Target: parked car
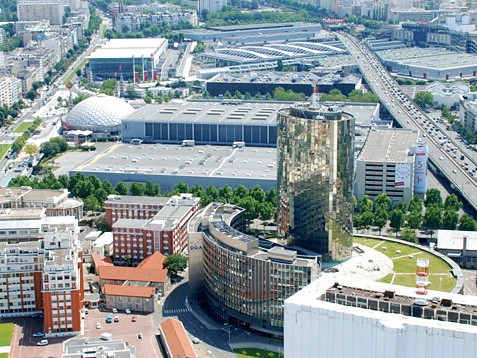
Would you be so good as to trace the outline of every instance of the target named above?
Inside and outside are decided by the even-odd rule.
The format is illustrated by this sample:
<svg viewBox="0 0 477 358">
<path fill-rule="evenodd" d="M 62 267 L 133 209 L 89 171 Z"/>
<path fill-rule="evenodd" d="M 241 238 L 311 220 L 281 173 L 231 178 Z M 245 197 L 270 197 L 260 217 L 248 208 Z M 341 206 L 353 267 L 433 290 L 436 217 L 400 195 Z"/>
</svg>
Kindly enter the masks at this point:
<svg viewBox="0 0 477 358">
<path fill-rule="evenodd" d="M 89 312 L 88 308 L 84 308 L 84 313 L 86 314 L 90 313 Z"/>
<path fill-rule="evenodd" d="M 43 337 L 46 335 L 42 332 L 35 332 L 34 334 L 33 332 L 33 337 Z"/>
<path fill-rule="evenodd" d="M 126 308 L 125 311 L 126 314 L 131 314 L 131 312 L 129 308 Z"/>
<path fill-rule="evenodd" d="M 119 316 L 115 316 L 114 318 L 114 322 L 119 322 Z"/>
<path fill-rule="evenodd" d="M 132 322 L 136 322 L 137 321 L 137 317 L 136 316 L 132 316 L 131 320 Z"/>
<path fill-rule="evenodd" d="M 112 319 L 113 319 L 111 314 L 108 314 L 106 318 L 106 323 L 112 323 Z"/>
<path fill-rule="evenodd" d="M 116 308 L 114 308 L 113 307 L 112 312 L 116 314 L 118 312 Z"/>
<path fill-rule="evenodd" d="M 98 322 L 96 325 L 96 329 L 101 329 L 101 323 Z"/>
<path fill-rule="evenodd" d="M 192 342 L 195 344 L 199 344 L 201 341 L 199 338 L 195 337 L 192 339 Z"/>
<path fill-rule="evenodd" d="M 37 346 L 44 346 L 49 344 L 47 343 L 49 343 L 47 339 L 44 339 L 42 340 L 38 342 L 37 341 Z"/>
<path fill-rule="evenodd" d="M 32 318 L 43 318 L 43 313 L 35 313 L 30 316 Z"/>
</svg>

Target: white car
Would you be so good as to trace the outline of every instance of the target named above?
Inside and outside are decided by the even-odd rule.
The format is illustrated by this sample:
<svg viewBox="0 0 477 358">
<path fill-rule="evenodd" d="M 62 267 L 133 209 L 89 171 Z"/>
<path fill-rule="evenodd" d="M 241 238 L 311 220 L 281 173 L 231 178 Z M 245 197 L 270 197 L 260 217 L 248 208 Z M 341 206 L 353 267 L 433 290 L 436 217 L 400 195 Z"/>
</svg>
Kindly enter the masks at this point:
<svg viewBox="0 0 477 358">
<path fill-rule="evenodd" d="M 192 339 L 192 342 L 195 344 L 199 344 L 201 341 L 199 338 L 195 337 Z"/>
<path fill-rule="evenodd" d="M 49 344 L 47 343 L 49 343 L 47 339 L 44 339 L 42 340 L 38 342 L 37 341 L 37 346 L 44 346 Z"/>
<path fill-rule="evenodd" d="M 131 313 L 130 309 L 126 308 L 128 309 L 125 309 L 125 313 L 127 314 L 131 314 Z"/>
<path fill-rule="evenodd" d="M 116 308 L 113 308 L 112 311 L 113 313 L 117 313 L 118 312 Z"/>
<path fill-rule="evenodd" d="M 96 329 L 101 329 L 101 323 L 98 322 L 96 325 Z"/>
</svg>

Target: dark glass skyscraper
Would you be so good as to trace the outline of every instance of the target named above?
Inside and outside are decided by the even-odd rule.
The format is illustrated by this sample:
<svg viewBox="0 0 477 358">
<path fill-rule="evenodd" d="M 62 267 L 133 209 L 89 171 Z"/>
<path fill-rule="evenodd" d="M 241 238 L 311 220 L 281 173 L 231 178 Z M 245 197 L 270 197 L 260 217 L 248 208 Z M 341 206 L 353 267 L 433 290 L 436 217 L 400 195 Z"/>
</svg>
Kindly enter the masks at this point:
<svg viewBox="0 0 477 358">
<path fill-rule="evenodd" d="M 353 116 L 343 112 L 337 107 L 304 103 L 280 110 L 278 114 L 278 173 L 277 177 L 279 198 L 279 232 L 287 237 L 298 246 L 320 253 L 325 260 L 342 260 L 351 256 L 352 242 L 353 179 L 354 165 L 354 129 L 355 121 Z"/>
</svg>

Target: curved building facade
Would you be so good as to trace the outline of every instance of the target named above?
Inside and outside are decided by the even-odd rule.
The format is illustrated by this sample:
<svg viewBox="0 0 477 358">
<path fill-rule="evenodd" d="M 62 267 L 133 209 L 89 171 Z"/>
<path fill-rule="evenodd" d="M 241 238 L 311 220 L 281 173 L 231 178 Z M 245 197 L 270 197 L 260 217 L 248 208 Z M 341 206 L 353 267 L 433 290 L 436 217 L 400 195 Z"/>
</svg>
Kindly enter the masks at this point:
<svg viewBox="0 0 477 358">
<path fill-rule="evenodd" d="M 352 244 L 353 177 L 354 169 L 354 117 L 332 106 L 303 103 L 278 111 L 278 156 L 277 160 L 278 164 L 277 180 L 279 197 L 279 232 L 297 245 L 321 254 L 325 260 L 342 260 L 351 256 Z"/>
<path fill-rule="evenodd" d="M 284 300 L 298 291 L 317 278 L 319 271 L 319 256 L 299 255 L 296 251 L 244 234 L 236 229 L 243 229 L 245 222 L 244 209 L 228 204 L 211 203 L 194 217 L 189 224 L 189 241 L 190 285 L 191 295 L 206 305 L 209 310 L 217 319 L 276 336 L 283 336 L 283 326 Z"/>
</svg>

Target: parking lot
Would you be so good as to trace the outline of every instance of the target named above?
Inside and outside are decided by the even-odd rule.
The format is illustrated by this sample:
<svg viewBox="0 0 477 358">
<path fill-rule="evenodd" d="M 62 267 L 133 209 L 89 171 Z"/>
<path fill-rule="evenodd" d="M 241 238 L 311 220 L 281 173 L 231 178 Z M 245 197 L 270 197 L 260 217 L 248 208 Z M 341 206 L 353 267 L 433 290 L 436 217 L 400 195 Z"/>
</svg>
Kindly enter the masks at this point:
<svg viewBox="0 0 477 358">
<path fill-rule="evenodd" d="M 79 338 L 84 337 L 98 337 L 103 333 L 107 332 L 112 334 L 112 339 L 119 339 L 135 346 L 137 350 L 137 357 L 145 357 L 158 358 L 163 357 L 156 337 L 157 329 L 153 322 L 151 315 L 129 314 L 122 312 L 114 314 L 109 311 L 100 311 L 96 309 L 90 309 L 88 314 L 85 315 L 85 324 L 84 335 L 78 336 Z M 120 322 L 106 323 L 106 317 L 109 312 L 113 317 L 118 316 Z M 137 318 L 136 322 L 132 322 L 133 315 Z M 100 330 L 96 328 L 98 322 L 101 326 Z M 142 339 L 138 339 L 138 334 L 142 334 Z"/>
</svg>

